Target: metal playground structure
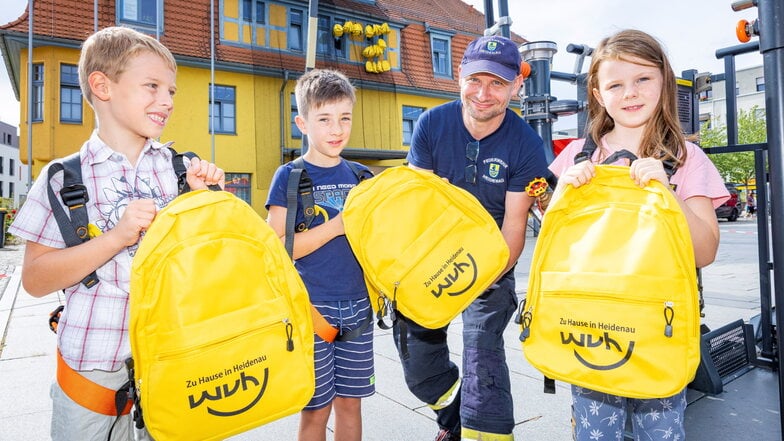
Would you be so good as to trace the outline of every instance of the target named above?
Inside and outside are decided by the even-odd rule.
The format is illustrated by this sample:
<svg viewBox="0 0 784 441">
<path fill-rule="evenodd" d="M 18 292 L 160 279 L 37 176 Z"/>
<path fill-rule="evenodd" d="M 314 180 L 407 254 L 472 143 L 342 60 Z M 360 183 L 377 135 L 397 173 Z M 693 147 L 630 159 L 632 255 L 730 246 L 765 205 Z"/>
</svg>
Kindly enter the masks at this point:
<svg viewBox="0 0 784 441">
<path fill-rule="evenodd" d="M 779 428 L 771 427 L 767 434 L 778 439 L 784 431 L 784 417 L 780 411 L 784 406 L 784 364 L 780 352 L 782 337 L 782 314 L 776 314 L 775 304 L 784 305 L 784 174 L 784 0 L 741 0 L 728 5 L 735 11 L 757 7 L 758 18 L 752 21 L 740 20 L 735 30 L 741 44 L 716 50 L 716 58 L 724 61 L 724 73 L 719 75 L 699 74 L 694 70 L 683 71 L 678 85 L 680 122 L 685 133 L 690 134 L 699 132 L 698 93 L 715 81 L 724 80 L 726 90 L 727 146 L 702 146 L 706 153 L 715 154 L 739 152 L 753 152 L 755 160 L 755 174 L 757 185 L 758 206 L 762 208 L 757 215 L 759 288 L 760 312 L 747 323 L 740 319 L 712 330 L 703 325 L 701 361 L 696 377 L 688 388 L 705 395 L 716 396 L 722 393 L 725 385 L 755 368 L 761 368 L 775 373 L 779 385 L 765 384 L 761 389 L 778 394 Z M 551 71 L 553 57 L 557 51 L 557 45 L 550 41 L 534 41 L 521 45 L 520 52 L 530 68 L 521 95 L 521 116 L 541 135 L 548 163 L 556 156 L 552 134 L 552 125 L 559 117 L 577 114 L 578 136 L 582 138 L 586 120 L 586 75 L 582 70 L 585 59 L 591 55 L 592 47 L 571 43 L 565 51 L 576 55 L 574 72 Z M 735 56 L 758 51 L 763 57 L 767 143 L 738 144 Z M 507 1 L 499 0 L 499 21 L 493 21 L 493 0 L 485 0 L 486 34 L 497 33 L 510 37 Z M 550 93 L 552 80 L 574 84 L 577 89 L 577 100 L 559 100 Z M 717 440 L 730 435 L 722 433 Z"/>
</svg>

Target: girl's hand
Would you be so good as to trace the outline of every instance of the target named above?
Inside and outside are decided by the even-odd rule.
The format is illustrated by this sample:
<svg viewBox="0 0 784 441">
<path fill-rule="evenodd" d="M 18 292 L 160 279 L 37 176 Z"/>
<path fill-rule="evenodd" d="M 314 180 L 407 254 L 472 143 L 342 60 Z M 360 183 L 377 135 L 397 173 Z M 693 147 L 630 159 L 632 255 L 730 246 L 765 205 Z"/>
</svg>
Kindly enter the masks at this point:
<svg viewBox="0 0 784 441">
<path fill-rule="evenodd" d="M 595 175 L 595 165 L 590 161 L 583 161 L 568 168 L 559 176 L 558 181 L 559 186 L 562 185 L 571 184 L 575 189 L 590 182 Z"/>
<path fill-rule="evenodd" d="M 662 183 L 665 187 L 669 188 L 669 180 L 664 168 L 662 161 L 651 157 L 635 160 L 630 167 L 630 175 L 637 185 L 644 187 L 652 180 L 656 180 Z"/>
</svg>

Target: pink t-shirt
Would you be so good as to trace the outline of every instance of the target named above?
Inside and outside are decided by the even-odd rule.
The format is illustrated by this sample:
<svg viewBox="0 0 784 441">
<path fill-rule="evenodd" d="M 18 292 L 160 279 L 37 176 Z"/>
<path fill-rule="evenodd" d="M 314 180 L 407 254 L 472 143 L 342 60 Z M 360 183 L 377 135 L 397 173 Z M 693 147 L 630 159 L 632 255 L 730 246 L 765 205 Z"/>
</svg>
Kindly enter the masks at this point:
<svg viewBox="0 0 784 441">
<path fill-rule="evenodd" d="M 718 207 L 729 198 L 729 193 L 717 169 L 700 147 L 690 142 L 686 142 L 687 159 L 676 171 L 670 179 L 670 183 L 674 188 L 674 193 L 684 201 L 694 196 L 704 196 L 712 199 L 714 208 Z M 556 176 L 560 176 L 566 169 L 573 165 L 575 155 L 581 151 L 586 139 L 576 139 L 565 147 L 548 167 Z M 596 163 L 601 151 L 605 152 L 604 158 L 618 150 L 610 147 L 602 137 L 600 145 L 593 154 L 592 161 Z M 621 159 L 616 164 L 626 164 L 625 160 Z"/>
</svg>

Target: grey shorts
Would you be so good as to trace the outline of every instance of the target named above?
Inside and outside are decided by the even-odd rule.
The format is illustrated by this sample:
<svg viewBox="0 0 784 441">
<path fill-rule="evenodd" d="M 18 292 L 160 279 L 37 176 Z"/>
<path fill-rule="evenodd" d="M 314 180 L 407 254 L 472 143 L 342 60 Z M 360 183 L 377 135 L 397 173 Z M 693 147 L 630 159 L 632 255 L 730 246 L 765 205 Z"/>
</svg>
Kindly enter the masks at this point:
<svg viewBox="0 0 784 441">
<path fill-rule="evenodd" d="M 116 417 L 108 416 L 90 411 L 76 403 L 66 395 L 55 380 L 51 386 L 50 393 L 53 404 L 53 408 L 50 433 L 52 441 L 106 441 L 111 428 L 112 431 L 111 441 L 146 441 L 151 440 L 145 429 L 138 430 L 134 428 L 133 422 L 130 414 L 120 417 L 115 424 Z M 123 368 L 115 372 L 109 372 L 97 370 L 79 372 L 91 381 L 112 389 L 119 389 L 128 379 L 127 371 Z"/>
</svg>

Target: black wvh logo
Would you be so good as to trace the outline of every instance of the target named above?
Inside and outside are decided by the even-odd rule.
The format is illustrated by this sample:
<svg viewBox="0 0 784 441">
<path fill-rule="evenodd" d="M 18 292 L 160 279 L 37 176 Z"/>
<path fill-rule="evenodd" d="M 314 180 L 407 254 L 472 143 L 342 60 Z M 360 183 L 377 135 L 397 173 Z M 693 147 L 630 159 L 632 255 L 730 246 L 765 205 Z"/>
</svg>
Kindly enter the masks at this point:
<svg viewBox="0 0 784 441">
<path fill-rule="evenodd" d="M 478 275 L 478 268 L 472 255 L 468 252 L 466 256 L 468 260 L 460 262 L 456 261 L 452 263 L 452 271 L 445 276 L 431 292 L 437 299 L 445 292 L 450 296 L 457 296 L 463 294 L 473 287 L 476 282 Z M 462 289 L 457 285 L 457 281 L 465 283 L 466 280 L 470 280 Z"/>
<path fill-rule="evenodd" d="M 610 337 L 609 333 L 605 332 L 598 337 L 592 334 L 587 334 L 581 333 L 577 339 L 571 332 L 567 336 L 561 331 L 561 338 L 562 344 L 567 345 L 572 344 L 578 347 L 573 350 L 575 357 L 580 363 L 593 370 L 610 370 L 618 368 L 625 364 L 631 358 L 634 348 L 635 342 L 631 340 L 625 352 L 617 341 Z M 590 351 L 596 351 L 600 350 L 611 351 L 613 350 L 623 355 L 620 359 L 612 363 L 601 365 L 590 362 L 579 353 L 578 348 L 584 348 Z"/>
<path fill-rule="evenodd" d="M 252 408 L 261 398 L 265 391 L 268 379 L 268 368 L 264 368 L 263 377 L 261 384 L 258 379 L 250 375 L 246 375 L 244 371 L 240 373 L 240 377 L 233 384 L 229 383 L 222 384 L 215 387 L 215 393 L 211 394 L 206 390 L 202 391 L 201 396 L 197 401 L 193 395 L 189 395 L 189 400 L 190 408 L 193 409 L 208 401 L 219 402 L 236 394 L 258 388 L 258 392 L 254 398 L 246 405 L 238 409 L 232 410 L 217 410 L 207 405 L 207 412 L 212 415 L 223 417 L 228 417 L 240 414 L 245 412 Z"/>
</svg>

